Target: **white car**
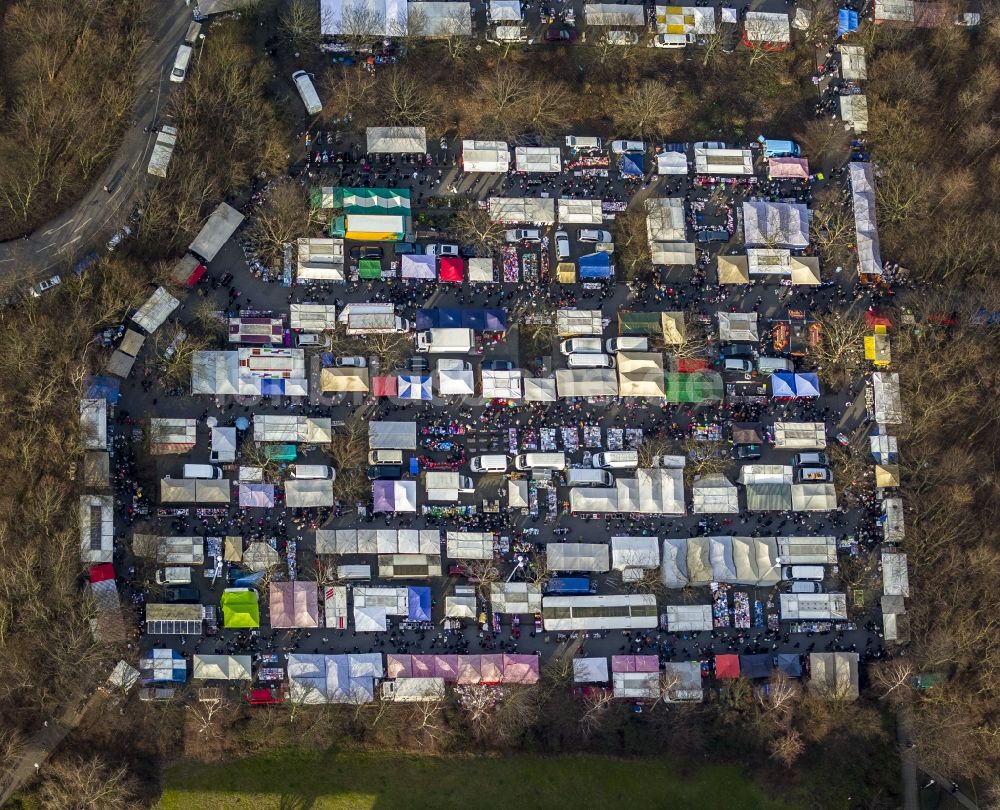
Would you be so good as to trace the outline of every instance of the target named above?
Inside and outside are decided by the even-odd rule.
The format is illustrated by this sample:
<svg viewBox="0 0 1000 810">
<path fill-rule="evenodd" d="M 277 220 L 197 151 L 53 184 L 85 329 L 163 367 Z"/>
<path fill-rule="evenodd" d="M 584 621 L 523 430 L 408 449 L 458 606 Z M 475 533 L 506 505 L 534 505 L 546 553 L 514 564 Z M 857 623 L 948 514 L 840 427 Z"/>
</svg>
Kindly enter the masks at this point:
<svg viewBox="0 0 1000 810">
<path fill-rule="evenodd" d="M 556 256 L 559 261 L 565 260 L 570 258 L 570 248 L 569 237 L 566 231 L 558 230 L 555 234 Z"/>
<path fill-rule="evenodd" d="M 425 255 L 436 256 L 459 256 L 459 247 L 455 244 L 432 244 L 425 247 Z"/>
<path fill-rule="evenodd" d="M 683 48 L 688 44 L 695 43 L 695 35 L 692 33 L 684 34 L 660 34 L 656 35 L 653 41 L 653 46 L 657 48 Z"/>
<path fill-rule="evenodd" d="M 606 230 L 590 229 L 580 229 L 578 236 L 578 240 L 582 242 L 611 243 L 613 240 L 612 234 Z"/>
<path fill-rule="evenodd" d="M 335 358 L 334 363 L 337 368 L 350 367 L 363 368 L 367 367 L 367 362 L 365 358 L 358 356 L 347 356 L 345 357 L 339 357 Z"/>
<path fill-rule="evenodd" d="M 124 239 L 131 235 L 132 232 L 130 227 L 126 225 L 113 235 L 107 244 L 107 249 L 112 252 Z"/>
<path fill-rule="evenodd" d="M 522 241 L 529 241 L 536 242 L 540 241 L 540 231 L 537 229 L 510 229 L 505 232 L 505 241 L 509 243 L 514 243 Z"/>
<path fill-rule="evenodd" d="M 709 141 L 693 142 L 693 149 L 727 149 L 726 144 L 723 142 Z"/>
<path fill-rule="evenodd" d="M 635 152 L 645 152 L 646 148 L 645 143 L 641 141 L 623 140 L 616 140 L 611 142 L 610 148 L 613 153 L 619 154 Z"/>
<path fill-rule="evenodd" d="M 30 287 L 30 294 L 34 297 L 40 297 L 41 294 L 61 284 L 61 276 L 55 275 Z"/>
</svg>

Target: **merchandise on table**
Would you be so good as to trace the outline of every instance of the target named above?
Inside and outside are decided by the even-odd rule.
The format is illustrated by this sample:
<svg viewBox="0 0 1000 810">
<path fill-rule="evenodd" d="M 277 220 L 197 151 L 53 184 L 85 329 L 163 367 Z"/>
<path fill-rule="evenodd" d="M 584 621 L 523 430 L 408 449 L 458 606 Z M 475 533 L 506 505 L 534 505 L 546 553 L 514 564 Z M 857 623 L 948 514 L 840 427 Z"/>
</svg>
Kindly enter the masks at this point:
<svg viewBox="0 0 1000 810">
<path fill-rule="evenodd" d="M 741 591 L 735 591 L 733 595 L 734 609 L 734 619 L 735 627 L 739 629 L 749 629 L 751 626 L 751 619 L 749 595 L 745 592 Z"/>
<path fill-rule="evenodd" d="M 607 428 L 607 449 L 611 451 L 616 451 L 624 449 L 624 430 L 619 428 Z"/>
<path fill-rule="evenodd" d="M 558 450 L 557 438 L 558 434 L 556 428 L 540 428 L 541 451 L 546 452 L 551 452 Z"/>
<path fill-rule="evenodd" d="M 576 452 L 579 448 L 579 432 L 576 427 L 568 426 L 564 426 L 561 430 L 564 449 L 568 452 Z"/>
<path fill-rule="evenodd" d="M 518 283 L 520 270 L 518 255 L 516 247 L 508 246 L 503 248 L 502 257 L 504 282 L 509 283 Z"/>
<path fill-rule="evenodd" d="M 601 430 L 600 426 L 594 425 L 585 425 L 583 429 L 583 434 L 584 446 L 590 448 L 600 448 L 602 444 Z"/>
</svg>

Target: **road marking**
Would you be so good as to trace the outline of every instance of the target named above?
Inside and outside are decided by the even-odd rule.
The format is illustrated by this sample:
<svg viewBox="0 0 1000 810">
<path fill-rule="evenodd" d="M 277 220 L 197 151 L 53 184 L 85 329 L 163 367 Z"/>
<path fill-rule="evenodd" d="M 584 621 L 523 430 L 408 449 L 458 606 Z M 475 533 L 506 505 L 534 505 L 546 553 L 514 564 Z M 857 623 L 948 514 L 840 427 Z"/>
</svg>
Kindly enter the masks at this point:
<svg viewBox="0 0 1000 810">
<path fill-rule="evenodd" d="M 44 231 L 42 235 L 48 235 L 53 233 L 65 227 L 70 224 L 72 220 L 70 220 L 57 227 Z"/>
<path fill-rule="evenodd" d="M 67 246 L 81 239 L 82 237 L 83 236 L 79 235 L 69 240 L 64 244 L 67 245 Z"/>
<path fill-rule="evenodd" d="M 74 229 L 74 233 L 82 228 L 94 218 L 92 217 L 88 217 L 88 219 L 87 219 L 81 223 Z"/>
<path fill-rule="evenodd" d="M 43 252 L 56 245 L 58 243 L 54 242 L 53 242 L 35 251 L 36 254 L 39 253 Z"/>
</svg>

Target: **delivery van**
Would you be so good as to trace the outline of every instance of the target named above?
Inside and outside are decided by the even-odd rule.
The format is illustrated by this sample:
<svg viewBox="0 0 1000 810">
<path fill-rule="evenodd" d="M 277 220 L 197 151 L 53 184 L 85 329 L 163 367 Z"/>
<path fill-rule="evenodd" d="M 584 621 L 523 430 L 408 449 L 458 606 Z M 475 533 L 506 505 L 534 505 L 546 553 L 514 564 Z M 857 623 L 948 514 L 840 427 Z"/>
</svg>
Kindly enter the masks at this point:
<svg viewBox="0 0 1000 810">
<path fill-rule="evenodd" d="M 801 580 L 822 581 L 825 576 L 825 571 L 823 565 L 788 565 L 781 568 L 782 579 L 787 581 L 790 580 Z"/>
<path fill-rule="evenodd" d="M 602 469 L 572 468 L 566 471 L 566 482 L 569 487 L 580 486 L 593 486 L 610 487 L 615 485 L 615 480 L 612 474 Z"/>
<path fill-rule="evenodd" d="M 401 450 L 383 449 L 369 450 L 368 459 L 369 465 L 403 465 L 403 454 Z"/>
<path fill-rule="evenodd" d="M 290 478 L 299 479 L 335 479 L 335 470 L 331 467 L 326 465 L 294 464 L 289 467 Z"/>
<path fill-rule="evenodd" d="M 170 75 L 170 81 L 179 83 L 184 81 L 192 55 L 192 49 L 191 45 L 181 44 L 178 49 L 173 68 Z"/>
<path fill-rule="evenodd" d="M 322 112 L 322 105 L 309 74 L 305 70 L 300 70 L 292 74 L 292 78 L 308 113 L 312 115 L 316 115 Z"/>
<path fill-rule="evenodd" d="M 635 469 L 639 465 L 638 451 L 634 450 L 626 450 L 622 451 L 612 451 L 596 453 L 592 456 L 592 466 L 596 469 Z"/>
<path fill-rule="evenodd" d="M 597 593 L 597 581 L 586 577 L 553 577 L 545 583 L 545 595 L 573 596 L 578 595 L 591 595 Z"/>
<path fill-rule="evenodd" d="M 606 343 L 606 349 L 609 354 L 614 354 L 621 351 L 634 352 L 647 352 L 649 349 L 649 339 L 645 337 L 619 336 L 621 337 L 609 338 Z"/>
<path fill-rule="evenodd" d="M 187 566 L 168 566 L 157 570 L 156 575 L 156 582 L 161 585 L 189 585 L 192 581 L 192 577 L 191 568 Z"/>
<path fill-rule="evenodd" d="M 566 365 L 570 368 L 614 368 L 616 364 L 614 358 L 607 354 L 601 353 L 573 353 L 568 356 Z"/>
<path fill-rule="evenodd" d="M 798 144 L 790 140 L 776 140 L 768 139 L 765 143 L 765 156 L 769 158 L 772 157 L 800 157 L 800 148 Z"/>
<path fill-rule="evenodd" d="M 560 352 L 564 355 L 570 355 L 574 353 L 602 354 L 602 344 L 600 338 L 572 338 L 560 342 Z"/>
<path fill-rule="evenodd" d="M 764 356 L 760 356 L 757 360 L 757 367 L 759 372 L 763 374 L 778 372 L 794 372 L 794 365 L 790 359 Z"/>
<path fill-rule="evenodd" d="M 186 479 L 223 479 L 223 469 L 209 464 L 184 464 L 183 471 L 183 477 Z"/>
<path fill-rule="evenodd" d="M 558 453 L 526 453 L 515 456 L 514 465 L 516 469 L 521 470 L 545 469 L 558 470 L 563 470 L 567 467 L 567 462 L 565 453 Z"/>
<path fill-rule="evenodd" d="M 508 458 L 504 455 L 483 455 L 474 457 L 470 460 L 470 470 L 475 473 L 503 473 L 507 471 L 508 465 Z"/>
</svg>

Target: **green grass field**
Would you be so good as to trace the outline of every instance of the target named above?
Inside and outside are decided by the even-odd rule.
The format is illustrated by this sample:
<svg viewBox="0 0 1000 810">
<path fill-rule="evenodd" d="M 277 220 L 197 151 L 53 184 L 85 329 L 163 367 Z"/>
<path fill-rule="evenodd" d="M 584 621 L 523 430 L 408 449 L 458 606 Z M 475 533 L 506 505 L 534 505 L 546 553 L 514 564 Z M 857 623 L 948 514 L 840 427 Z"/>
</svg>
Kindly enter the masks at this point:
<svg viewBox="0 0 1000 810">
<path fill-rule="evenodd" d="M 455 759 L 362 753 L 320 754 L 286 751 L 213 766 L 180 763 L 167 769 L 159 810 L 267 810 L 442 810 L 465 807 L 483 810 L 525 810 L 579 807 L 612 810 L 619 808 L 726 808 L 730 810 L 790 810 L 791 806 L 771 799 L 732 767 L 708 767 L 684 777 L 664 762 L 655 760 L 618 760 L 593 757 L 525 757 Z"/>
</svg>

